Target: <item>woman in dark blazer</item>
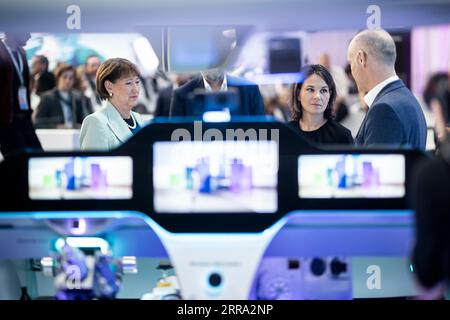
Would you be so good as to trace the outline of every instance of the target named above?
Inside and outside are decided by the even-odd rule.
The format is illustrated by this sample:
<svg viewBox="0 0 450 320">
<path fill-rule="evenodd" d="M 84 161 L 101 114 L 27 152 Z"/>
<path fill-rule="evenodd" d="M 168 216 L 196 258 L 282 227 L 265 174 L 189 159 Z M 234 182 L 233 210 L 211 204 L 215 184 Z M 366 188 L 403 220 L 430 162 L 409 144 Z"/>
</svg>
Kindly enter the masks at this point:
<svg viewBox="0 0 450 320">
<path fill-rule="evenodd" d="M 293 86 L 292 93 L 292 108 L 293 120 L 287 124 L 291 128 L 306 140 L 313 144 L 353 144 L 353 138 L 350 131 L 333 119 L 332 109 L 336 96 L 336 91 L 335 84 L 331 75 L 323 65 L 310 65 L 303 68 L 301 72 L 299 81 Z"/>
<path fill-rule="evenodd" d="M 34 120 L 36 128 L 80 128 L 83 120 L 88 113 L 89 108 L 88 99 L 83 96 L 82 93 L 73 89 L 75 78 L 75 70 L 73 66 L 64 64 L 59 66 L 56 71 L 56 75 L 57 87 L 54 89 L 42 95 L 39 105 L 37 107 Z"/>
</svg>

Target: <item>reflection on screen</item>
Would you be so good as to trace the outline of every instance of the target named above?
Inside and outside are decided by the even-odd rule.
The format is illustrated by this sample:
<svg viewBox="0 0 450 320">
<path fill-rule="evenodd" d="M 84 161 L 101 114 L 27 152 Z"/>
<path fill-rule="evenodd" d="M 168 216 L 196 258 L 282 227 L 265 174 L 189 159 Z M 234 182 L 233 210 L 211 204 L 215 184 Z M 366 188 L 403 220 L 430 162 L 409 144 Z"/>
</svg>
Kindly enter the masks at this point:
<svg viewBox="0 0 450 320">
<path fill-rule="evenodd" d="M 180 142 L 159 142 L 154 144 L 153 161 L 154 206 L 156 212 L 173 213 L 206 213 L 222 212 L 251 213 L 276 213 L 277 206 L 278 144 L 274 141 L 182 141 Z"/>
<path fill-rule="evenodd" d="M 45 157 L 43 158 L 30 158 L 28 171 L 29 187 L 29 198 L 39 200 L 82 199 L 130 199 L 132 196 L 132 159 L 128 157 Z"/>
<path fill-rule="evenodd" d="M 299 198 L 402 198 L 405 194 L 405 159 L 403 155 L 388 154 L 382 155 L 365 154 L 367 155 L 346 154 L 348 155 L 301 155 L 298 160 L 298 172 L 299 194 Z"/>
</svg>

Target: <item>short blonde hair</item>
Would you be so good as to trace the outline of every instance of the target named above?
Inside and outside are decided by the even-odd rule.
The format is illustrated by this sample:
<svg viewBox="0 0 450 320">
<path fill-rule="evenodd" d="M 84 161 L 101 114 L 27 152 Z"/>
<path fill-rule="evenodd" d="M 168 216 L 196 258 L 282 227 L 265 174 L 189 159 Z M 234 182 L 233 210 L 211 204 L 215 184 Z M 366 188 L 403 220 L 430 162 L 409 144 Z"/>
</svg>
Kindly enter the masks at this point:
<svg viewBox="0 0 450 320">
<path fill-rule="evenodd" d="M 113 58 L 107 60 L 101 64 L 97 72 L 96 77 L 96 90 L 101 100 L 106 100 L 109 98 L 109 94 L 105 86 L 105 81 L 109 81 L 114 82 L 121 78 L 133 75 L 140 76 L 137 66 L 130 61 L 126 59 L 120 58 Z"/>
</svg>

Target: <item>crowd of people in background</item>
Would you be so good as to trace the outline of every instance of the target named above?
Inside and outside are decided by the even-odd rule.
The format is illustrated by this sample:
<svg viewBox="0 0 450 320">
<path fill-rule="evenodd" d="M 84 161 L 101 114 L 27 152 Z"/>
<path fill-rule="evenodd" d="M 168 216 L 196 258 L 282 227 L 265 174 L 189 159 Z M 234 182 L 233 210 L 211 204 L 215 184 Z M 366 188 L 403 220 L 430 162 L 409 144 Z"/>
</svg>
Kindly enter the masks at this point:
<svg viewBox="0 0 450 320">
<path fill-rule="evenodd" d="M 218 74 L 212 70 L 197 74 L 165 74 L 159 71 L 152 76 L 143 76 L 139 74 L 139 97 L 133 111 L 143 115 L 145 119 L 192 115 L 192 111 L 186 110 L 187 95 L 199 88 L 214 91 L 222 91 L 235 87 L 239 92 L 241 109 L 237 114 L 250 115 L 271 115 L 279 121 L 287 123 L 305 136 L 314 136 L 317 132 L 310 127 L 292 126 L 292 121 L 300 121 L 298 99 L 292 93 L 301 87 L 296 83 L 264 85 L 255 86 L 224 72 Z M 89 115 L 107 106 L 107 101 L 101 99 L 98 93 L 96 79 L 98 70 L 104 62 L 100 56 L 94 54 L 88 56 L 83 64 L 76 66 L 60 62 L 50 71 L 48 57 L 39 54 L 32 57 L 29 80 L 30 105 L 33 123 L 36 128 L 80 129 L 84 119 Z M 365 79 L 374 73 L 373 70 L 380 70 L 380 63 L 372 64 L 372 70 L 366 70 L 366 74 L 360 77 L 360 84 L 356 83 L 354 76 L 357 65 L 351 66 L 351 60 L 343 67 L 333 64 L 329 53 L 323 52 L 316 64 L 330 75 L 334 85 L 330 109 L 326 114 L 329 119 L 349 130 L 353 141 L 360 144 L 366 144 L 361 139 L 362 133 L 357 137 L 367 113 L 370 109 L 364 96 L 369 92 L 369 88 L 363 89 Z M 424 93 L 424 103 L 436 117 L 442 117 L 448 125 L 449 121 L 450 95 L 449 74 L 439 73 L 431 76 Z M 403 130 L 401 119 L 389 118 L 394 121 L 391 127 Z M 443 131 L 447 128 L 436 128 L 436 146 Z M 420 143 L 414 146 L 420 149 L 424 149 L 423 131 Z M 399 141 L 398 145 L 408 144 L 408 137 L 404 137 L 404 141 Z M 379 141 L 389 143 L 389 137 L 381 137 Z M 374 134 L 386 133 L 386 130 L 377 130 Z M 423 119 L 419 114 L 422 132 Z M 249 92 L 250 88 L 256 88 L 255 92 Z M 388 109 L 387 113 L 397 112 Z M 215 83 L 219 84 L 217 88 L 213 88 Z M 322 142 L 315 139 L 311 142 Z M 402 80 L 397 77 L 393 81 Z M 342 139 L 334 139 L 343 143 Z M 212 79 L 217 75 L 219 79 Z M 325 139 L 324 143 L 331 142 Z M 382 124 L 386 127 L 386 121 Z M 398 132 L 392 134 L 402 134 Z"/>
<path fill-rule="evenodd" d="M 106 102 L 101 100 L 96 88 L 96 74 L 103 61 L 96 55 L 88 56 L 84 64 L 77 66 L 59 62 L 53 70 L 49 70 L 49 60 L 43 55 L 37 55 L 32 58 L 31 67 L 30 89 L 31 93 L 31 107 L 34 111 L 33 118 L 36 128 L 54 128 L 79 129 L 84 118 L 88 115 L 106 106 Z M 133 111 L 146 115 L 150 118 L 155 117 L 169 117 L 170 107 L 173 91 L 194 77 L 190 74 L 166 74 L 159 72 L 154 76 L 144 77 L 140 75 L 140 90 L 138 102 Z M 76 116 L 73 124 L 71 113 L 75 112 Z M 68 114 L 68 106 L 72 112 Z M 55 114 L 61 115 L 55 118 Z"/>
</svg>

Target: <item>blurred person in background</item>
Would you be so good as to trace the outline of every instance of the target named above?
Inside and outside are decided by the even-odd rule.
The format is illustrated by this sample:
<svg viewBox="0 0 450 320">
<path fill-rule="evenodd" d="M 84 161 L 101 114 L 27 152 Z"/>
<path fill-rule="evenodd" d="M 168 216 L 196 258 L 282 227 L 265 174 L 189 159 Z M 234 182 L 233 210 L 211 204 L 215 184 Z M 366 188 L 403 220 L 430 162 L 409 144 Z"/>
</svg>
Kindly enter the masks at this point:
<svg viewBox="0 0 450 320">
<path fill-rule="evenodd" d="M 353 137 L 357 137 L 356 136 L 368 110 L 368 107 L 364 100 L 364 94 L 360 94 L 357 87 L 356 83 L 351 73 L 351 68 L 348 63 L 345 70 L 349 84 L 349 93 L 346 99 L 346 103 L 348 103 L 348 114 L 340 123 L 351 131 Z"/>
<path fill-rule="evenodd" d="M 432 112 L 435 119 L 435 138 L 436 150 L 439 150 L 439 144 L 444 138 L 446 133 L 449 129 L 450 119 L 450 83 L 449 79 L 450 73 L 449 69 L 449 74 L 441 72 L 436 73 L 431 76 L 427 83 L 423 94 L 424 100 L 427 106 Z"/>
<path fill-rule="evenodd" d="M 74 83 L 73 88 L 81 93 L 83 104 L 83 108 L 86 114 L 90 114 L 94 112 L 91 100 L 87 97 L 85 93 L 89 86 L 87 78 L 84 71 L 84 67 L 85 66 L 81 65 L 76 68 L 75 73 L 75 79 Z"/>
<path fill-rule="evenodd" d="M 3 155 L 16 151 L 29 148 L 38 150 L 42 150 L 41 144 L 35 132 L 31 117 L 32 111 L 30 104 L 30 75 L 24 50 L 23 48 L 30 38 L 30 33 L 17 33 L 5 32 L 5 38 L 0 43 L 0 150 Z"/>
<path fill-rule="evenodd" d="M 350 64 L 347 63 L 347 64 L 344 70 L 348 80 L 349 85 L 348 88 L 348 93 L 351 94 L 357 95 L 358 93 L 358 89 L 355 81 L 351 72 L 351 68 Z"/>
<path fill-rule="evenodd" d="M 333 106 L 333 112 L 335 116 L 335 121 L 340 122 L 348 116 L 349 112 L 346 100 L 349 92 L 349 88 L 351 84 L 348 79 L 343 68 L 331 64 L 331 60 L 330 56 L 326 53 L 322 53 L 319 59 L 319 63 L 327 69 L 330 73 L 335 83 L 336 87 L 336 100 Z"/>
<path fill-rule="evenodd" d="M 167 86 L 163 88 L 159 91 L 154 114 L 155 117 L 170 117 L 170 108 L 173 91 L 182 86 L 192 79 L 194 77 L 189 74 L 174 74 L 168 77 L 171 79 L 171 83 Z"/>
<path fill-rule="evenodd" d="M 74 67 L 70 65 L 60 64 L 55 72 L 56 74 L 57 87 L 53 90 L 49 91 L 42 95 L 39 105 L 37 106 L 34 120 L 36 128 L 68 129 L 71 128 L 80 128 L 83 120 L 88 113 L 83 105 L 83 100 L 82 93 L 76 90 L 73 90 L 76 75 Z"/>
<path fill-rule="evenodd" d="M 450 135 L 443 117 L 436 117 L 436 127 L 442 130 L 439 140 L 439 152 L 437 157 L 425 158 L 414 167 L 414 174 L 411 183 L 411 191 L 410 202 L 415 215 L 415 242 L 412 254 L 412 263 L 420 294 L 419 299 L 450 299 L 450 235 L 448 231 L 450 227 L 450 197 L 448 196 L 450 188 Z M 432 98 L 430 104 L 436 104 L 432 107 L 435 113 L 441 106 L 438 100 Z"/>
<path fill-rule="evenodd" d="M 49 63 L 47 58 L 42 55 L 36 55 L 32 57 L 31 68 L 31 73 L 30 84 L 31 92 L 30 96 L 31 104 L 31 109 L 35 110 L 40 101 L 40 96 L 45 92 L 55 88 L 56 82 L 54 74 L 48 71 L 48 67 Z"/>
<path fill-rule="evenodd" d="M 171 117 L 180 116 L 193 116 L 194 112 L 189 107 L 187 102 L 189 95 L 198 89 L 210 92 L 228 91 L 229 87 L 237 89 L 239 96 L 239 104 L 238 108 L 235 112 L 236 115 L 264 115 L 264 103 L 258 86 L 244 79 L 228 75 L 220 68 L 214 68 L 202 72 L 201 74 L 174 91 L 171 103 L 170 114 Z"/>
<path fill-rule="evenodd" d="M 284 122 L 288 122 L 290 120 L 291 116 L 291 115 L 287 107 L 282 103 L 282 99 L 278 96 L 272 96 L 274 97 L 266 98 L 265 101 L 265 113 L 268 115 L 272 116 L 280 121 Z"/>
<path fill-rule="evenodd" d="M 84 94 L 91 100 L 91 104 L 94 112 L 104 106 L 101 99 L 96 90 L 96 74 L 98 69 L 101 64 L 100 56 L 95 55 L 91 55 L 86 58 L 84 69 L 84 73 L 88 84 Z"/>
<path fill-rule="evenodd" d="M 32 58 L 31 67 L 31 74 L 32 76 L 31 81 L 32 85 L 32 89 L 39 97 L 43 93 L 52 89 L 56 86 L 56 80 L 54 74 L 48 71 L 49 62 L 47 58 L 43 55 L 37 55 Z"/>
</svg>

